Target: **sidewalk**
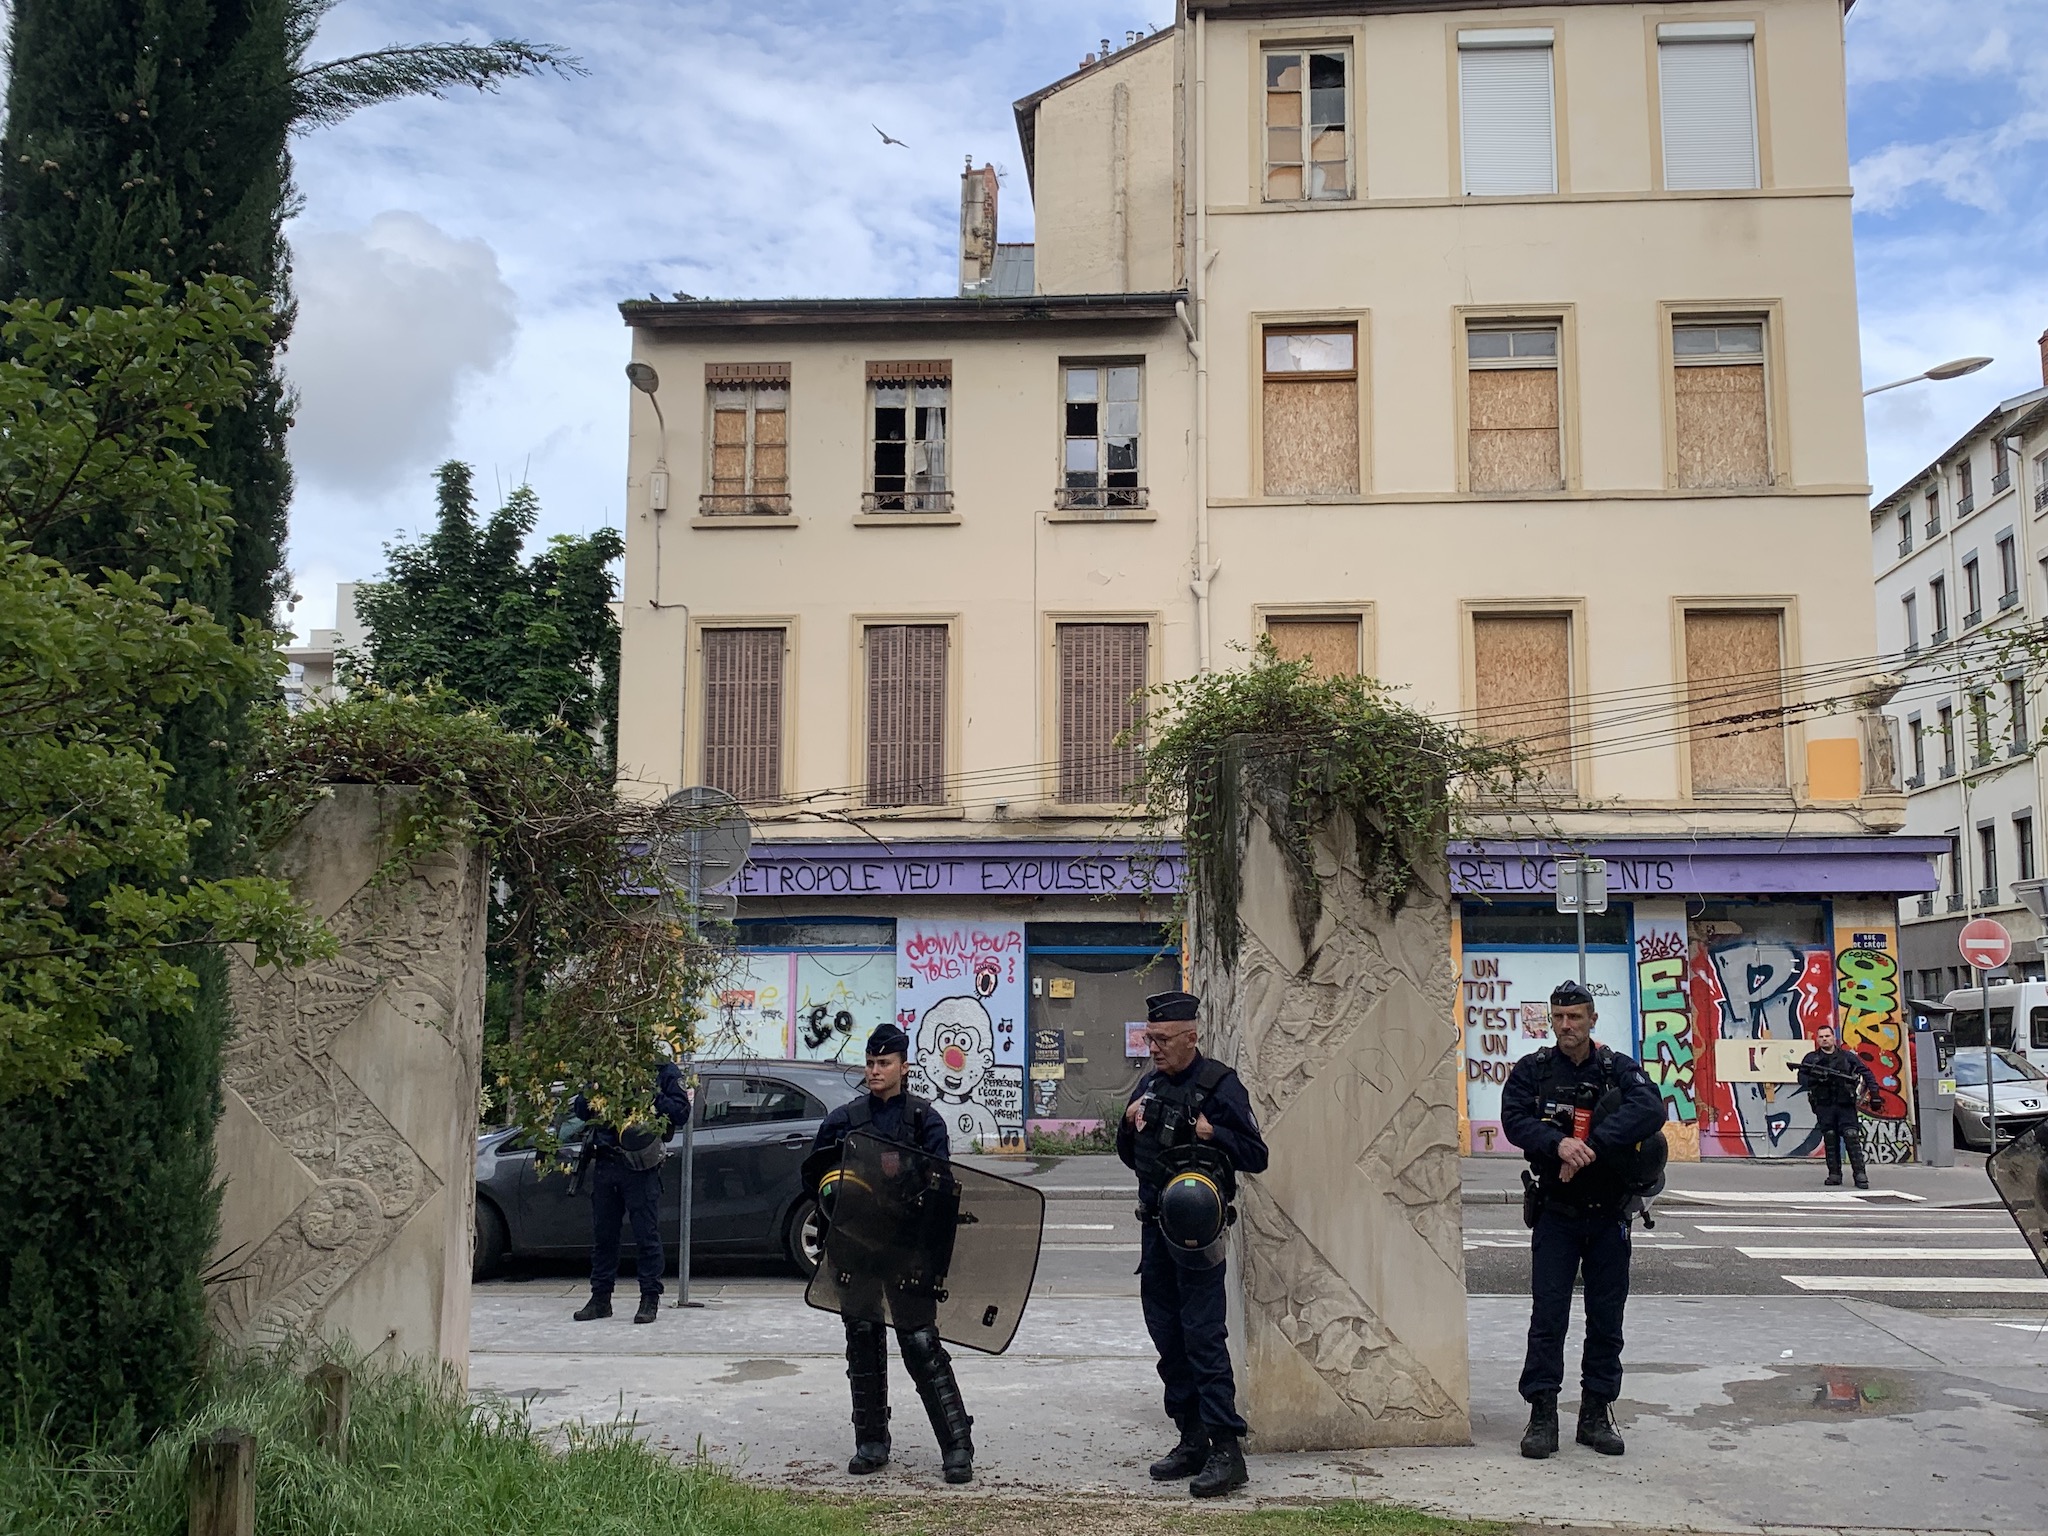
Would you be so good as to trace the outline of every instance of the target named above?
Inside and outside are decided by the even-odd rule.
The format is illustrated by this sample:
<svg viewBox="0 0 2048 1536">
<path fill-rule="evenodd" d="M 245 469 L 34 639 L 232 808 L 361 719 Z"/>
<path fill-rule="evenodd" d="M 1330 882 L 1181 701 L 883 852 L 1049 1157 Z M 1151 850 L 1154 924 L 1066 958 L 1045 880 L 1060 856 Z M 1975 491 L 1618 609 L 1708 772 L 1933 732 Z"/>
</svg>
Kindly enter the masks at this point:
<svg viewBox="0 0 2048 1536">
<path fill-rule="evenodd" d="M 1740 1204 L 1744 1197 L 1811 1195 L 1846 1202 L 1858 1194 L 1852 1189 L 1822 1191 L 1823 1165 L 1816 1160 L 1718 1160 L 1670 1164 L 1666 1191 L 1658 1204 Z M 1135 1201 L 1134 1175 L 1113 1156 L 1093 1155 L 1061 1158 L 967 1157 L 960 1162 L 1036 1186 L 1051 1198 Z M 1959 1153 L 1956 1167 L 1934 1168 L 1915 1164 L 1870 1167 L 1873 1199 L 1948 1209 L 2000 1209 L 1978 1154 Z M 1460 1160 L 1465 1205 L 1515 1203 L 1521 1199 L 1521 1159 L 1502 1157 L 1468 1157 Z"/>
<path fill-rule="evenodd" d="M 1626 1389 L 1616 1414 L 1631 1446 L 1625 1459 L 1603 1459 L 1570 1444 L 1553 1460 L 1527 1463 L 1515 1451 L 1525 1412 L 1514 1391 L 1527 1312 L 1519 1297 L 1469 1300 L 1475 1444 L 1467 1447 L 1262 1456 L 1252 1440 L 1253 1498 L 1269 1502 L 1368 1497 L 1474 1518 L 1699 1532 L 1974 1531 L 2010 1536 L 2048 1531 L 2048 1334 L 2039 1318 L 1940 1316 L 1827 1297 L 1698 1298 L 1643 1296 L 1630 1305 Z M 683 1455 L 701 1449 L 753 1478 L 814 1489 L 926 1498 L 1095 1494 L 1183 1504 L 1178 1491 L 1150 1484 L 1144 1467 L 1170 1440 L 1136 1298 L 1080 1295 L 1035 1298 L 1010 1354 L 999 1359 L 956 1350 L 961 1387 L 977 1420 L 977 1483 L 956 1491 L 940 1482 L 937 1452 L 900 1366 L 893 1369 L 898 1457 L 884 1474 L 855 1486 L 842 1472 L 848 1431 L 842 1340 L 837 1318 L 805 1308 L 792 1282 L 752 1280 L 697 1285 L 702 1310 L 665 1310 L 655 1327 L 570 1322 L 581 1282 L 555 1280 L 479 1286 L 473 1325 L 472 1389 L 527 1400 L 538 1425 L 633 1415 L 655 1441 Z"/>
</svg>

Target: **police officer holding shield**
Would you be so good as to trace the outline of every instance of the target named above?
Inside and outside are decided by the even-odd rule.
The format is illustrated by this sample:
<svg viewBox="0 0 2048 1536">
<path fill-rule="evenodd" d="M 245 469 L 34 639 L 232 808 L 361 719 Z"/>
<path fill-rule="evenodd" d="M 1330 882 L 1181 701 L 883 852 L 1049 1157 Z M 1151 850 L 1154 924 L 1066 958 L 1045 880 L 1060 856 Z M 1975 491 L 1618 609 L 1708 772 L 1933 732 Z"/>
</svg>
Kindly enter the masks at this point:
<svg viewBox="0 0 2048 1536">
<path fill-rule="evenodd" d="M 806 1173 L 807 1181 L 818 1176 L 813 1170 L 837 1159 L 819 1155 L 834 1152 L 855 1132 L 944 1161 L 949 1153 L 946 1121 L 930 1104 L 906 1092 L 909 1040 L 902 1028 L 886 1022 L 872 1031 L 866 1046 L 863 1095 L 831 1112 L 820 1126 Z M 900 1352 L 923 1403 L 942 1452 L 945 1481 L 967 1483 L 973 1476 L 972 1418 L 966 1413 L 948 1354 L 935 1325 L 936 1306 L 929 1300 L 899 1289 L 887 1298 Z M 889 1425 L 885 1323 L 842 1313 L 856 1449 L 846 1468 L 851 1475 L 873 1474 L 888 1462 L 892 1446 Z M 872 1275 L 864 1278 L 878 1293 L 886 1282 Z"/>
<path fill-rule="evenodd" d="M 1558 1397 L 1563 1383 L 1564 1347 L 1575 1281 L 1583 1268 L 1586 1322 L 1577 1441 L 1601 1454 L 1619 1456 L 1626 1449 L 1611 1414 L 1622 1384 L 1623 1319 L 1628 1292 L 1631 1249 L 1629 1230 L 1636 1146 L 1660 1135 L 1665 1113 L 1660 1093 L 1635 1061 L 1591 1040 L 1597 1014 L 1593 997 L 1581 983 L 1567 980 L 1552 991 L 1548 1007 L 1554 1043 L 1517 1062 L 1502 1090 L 1501 1121 L 1507 1139 L 1522 1150 L 1537 1176 L 1533 1185 L 1532 1312 L 1520 1390 L 1532 1413 L 1519 1449 L 1526 1458 L 1544 1459 L 1558 1450 Z"/>
<path fill-rule="evenodd" d="M 1191 1476 L 1190 1494 L 1212 1498 L 1243 1486 L 1248 1478 L 1240 1443 L 1248 1428 L 1237 1412 L 1227 1340 L 1223 1236 L 1236 1174 L 1264 1172 L 1269 1155 L 1243 1084 L 1232 1069 L 1199 1053 L 1197 1026 L 1201 1000 L 1187 992 L 1170 992 L 1148 997 L 1146 1039 L 1154 1067 L 1135 1086 L 1117 1133 L 1117 1154 L 1138 1176 L 1142 1230 L 1141 1297 L 1147 1328 L 1157 1349 L 1166 1410 L 1180 1428 L 1179 1444 L 1151 1467 L 1150 1475 L 1161 1482 Z"/>
<path fill-rule="evenodd" d="M 1827 1165 L 1826 1186 L 1839 1186 L 1842 1182 L 1842 1155 L 1845 1144 L 1856 1189 L 1870 1189 L 1860 1128 L 1859 1110 L 1866 1101 L 1874 1104 L 1879 1098 L 1879 1084 L 1868 1066 L 1856 1052 L 1839 1047 L 1835 1028 L 1823 1024 L 1815 1033 L 1815 1048 L 1798 1063 L 1798 1080 L 1815 1112 L 1817 1128 L 1821 1136 Z"/>
</svg>

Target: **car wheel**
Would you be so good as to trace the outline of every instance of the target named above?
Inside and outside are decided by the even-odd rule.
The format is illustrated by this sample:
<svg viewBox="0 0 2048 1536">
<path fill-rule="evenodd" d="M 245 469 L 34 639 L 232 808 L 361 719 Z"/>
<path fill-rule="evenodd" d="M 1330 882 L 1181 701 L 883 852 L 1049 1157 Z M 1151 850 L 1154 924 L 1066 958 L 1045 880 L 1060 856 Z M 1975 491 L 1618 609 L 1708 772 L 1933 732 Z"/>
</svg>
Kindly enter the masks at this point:
<svg viewBox="0 0 2048 1536">
<path fill-rule="evenodd" d="M 821 1262 L 825 1231 L 825 1221 L 815 1199 L 807 1196 L 800 1200 L 792 1212 L 786 1227 L 785 1249 L 790 1262 L 807 1281 L 813 1275 Z"/>
<path fill-rule="evenodd" d="M 509 1233 L 503 1215 L 488 1200 L 478 1199 L 475 1208 L 475 1233 L 472 1268 L 472 1280 L 490 1279 L 501 1271 L 510 1251 Z"/>
</svg>

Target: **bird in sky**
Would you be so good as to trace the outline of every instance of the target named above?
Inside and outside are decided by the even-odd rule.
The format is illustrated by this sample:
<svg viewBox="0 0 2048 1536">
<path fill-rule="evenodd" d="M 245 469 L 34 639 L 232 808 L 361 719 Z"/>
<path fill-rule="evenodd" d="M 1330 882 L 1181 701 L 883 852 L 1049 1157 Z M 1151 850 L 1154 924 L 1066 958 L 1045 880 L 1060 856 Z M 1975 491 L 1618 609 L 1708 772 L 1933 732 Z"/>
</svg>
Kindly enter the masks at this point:
<svg viewBox="0 0 2048 1536">
<path fill-rule="evenodd" d="M 909 147 L 906 142 L 893 137 L 882 130 L 878 126 L 871 123 L 871 125 L 881 138 L 884 145 L 895 145 L 901 147 Z"/>
</svg>

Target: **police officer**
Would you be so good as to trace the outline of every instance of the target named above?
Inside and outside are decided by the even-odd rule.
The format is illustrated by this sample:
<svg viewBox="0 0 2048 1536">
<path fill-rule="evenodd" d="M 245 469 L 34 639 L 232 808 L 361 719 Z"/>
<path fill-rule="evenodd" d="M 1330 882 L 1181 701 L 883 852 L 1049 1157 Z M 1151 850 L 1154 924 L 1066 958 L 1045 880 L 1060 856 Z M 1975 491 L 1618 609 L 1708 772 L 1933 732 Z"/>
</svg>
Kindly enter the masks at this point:
<svg viewBox="0 0 2048 1536">
<path fill-rule="evenodd" d="M 1233 1375 L 1227 1347 L 1225 1270 L 1219 1258 L 1207 1267 L 1185 1267 L 1160 1231 L 1160 1196 L 1173 1170 L 1168 1157 L 1177 1142 L 1196 1141 L 1223 1154 L 1237 1174 L 1264 1172 L 1270 1158 L 1243 1085 L 1234 1070 L 1199 1053 L 1197 1034 L 1200 999 L 1183 991 L 1149 996 L 1145 1037 L 1153 1065 L 1134 1087 L 1117 1134 L 1118 1156 L 1137 1172 L 1142 1226 L 1141 1297 L 1147 1328 L 1158 1352 L 1166 1412 L 1180 1428 L 1180 1441 L 1166 1457 L 1149 1467 L 1153 1479 L 1164 1481 L 1193 1475 L 1188 1489 L 1195 1498 L 1223 1495 L 1248 1482 L 1240 1439 L 1249 1431 L 1235 1406 Z"/>
<path fill-rule="evenodd" d="M 1558 1450 L 1558 1398 L 1564 1376 L 1564 1347 L 1575 1280 L 1583 1267 L 1586 1319 L 1577 1441 L 1605 1455 L 1621 1456 L 1626 1448 L 1610 1412 L 1622 1384 L 1623 1317 L 1628 1293 L 1631 1246 L 1625 1206 L 1631 1193 L 1630 1159 L 1635 1144 L 1660 1132 L 1664 1116 L 1662 1097 L 1635 1060 L 1591 1041 L 1597 1014 L 1593 997 L 1581 983 L 1567 980 L 1552 991 L 1549 1011 L 1554 1043 L 1517 1062 L 1502 1090 L 1502 1130 L 1535 1169 L 1540 1207 L 1532 1232 L 1532 1313 L 1519 1393 L 1532 1407 L 1520 1448 L 1524 1457 L 1545 1458 Z"/>
<path fill-rule="evenodd" d="M 866 1043 L 864 1094 L 828 1114 L 815 1137 L 814 1152 L 838 1147 L 854 1132 L 907 1146 L 942 1160 L 949 1155 L 946 1121 L 930 1104 L 906 1092 L 909 1040 L 902 1028 L 886 1022 L 875 1029 Z M 973 1476 L 972 1418 L 966 1413 L 949 1358 L 935 1326 L 936 1302 L 894 1292 L 888 1299 L 900 1353 L 923 1403 L 942 1452 L 945 1481 L 967 1483 Z M 890 1457 L 886 1343 L 883 1323 L 843 1314 L 856 1451 L 848 1463 L 848 1474 L 863 1475 L 878 1471 Z"/>
<path fill-rule="evenodd" d="M 633 1322 L 649 1324 L 658 1318 L 665 1256 L 657 1222 L 667 1135 L 687 1122 L 691 1108 L 682 1073 L 673 1061 L 663 1061 L 658 1067 L 654 1107 L 665 1124 L 629 1126 L 623 1137 L 618 1129 L 601 1121 L 590 1126 L 584 1154 L 589 1175 L 593 1232 L 590 1300 L 572 1316 L 579 1322 L 612 1317 L 611 1300 L 618 1269 L 622 1221 L 630 1219 L 636 1247 L 636 1269 L 641 1295 Z M 571 1114 L 585 1120 L 593 1120 L 594 1110 L 580 1092 L 571 1102 Z"/>
<path fill-rule="evenodd" d="M 1877 1101 L 1880 1085 L 1858 1053 L 1839 1047 L 1835 1029 L 1824 1024 L 1815 1033 L 1815 1047 L 1798 1064 L 1798 1080 L 1815 1112 L 1828 1170 L 1824 1185 L 1839 1186 L 1842 1182 L 1842 1150 L 1845 1143 L 1856 1189 L 1870 1189 L 1860 1131 L 1859 1110 L 1864 1100 Z"/>
</svg>

